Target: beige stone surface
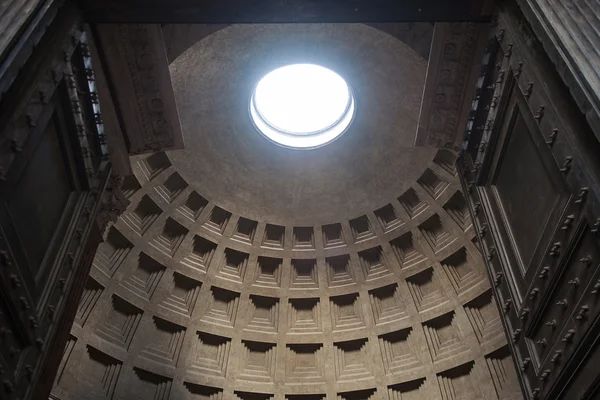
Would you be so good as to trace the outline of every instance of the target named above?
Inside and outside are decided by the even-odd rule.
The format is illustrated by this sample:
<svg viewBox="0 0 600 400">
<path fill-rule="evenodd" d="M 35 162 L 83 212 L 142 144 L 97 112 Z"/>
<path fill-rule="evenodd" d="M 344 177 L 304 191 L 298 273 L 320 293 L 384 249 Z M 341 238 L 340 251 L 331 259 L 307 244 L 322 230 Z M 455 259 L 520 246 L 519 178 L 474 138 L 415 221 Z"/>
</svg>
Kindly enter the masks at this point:
<svg viewBox="0 0 600 400">
<path fill-rule="evenodd" d="M 491 293 L 468 213 L 453 169 L 444 161 L 454 156 L 441 150 L 438 156 L 430 158 L 420 178 L 382 208 L 328 226 L 277 226 L 231 213 L 204 199 L 196 186 L 183 180 L 164 153 L 137 160 L 134 166 L 138 186 L 129 181 L 130 208 L 109 231 L 96 256 L 53 393 L 63 399 L 99 398 L 216 399 L 292 398 L 300 394 L 319 395 L 300 398 L 363 399 L 475 399 L 518 398 L 518 388 L 496 306 Z"/>
<path fill-rule="evenodd" d="M 133 158 L 134 177 L 126 179 L 122 187 L 132 204 L 108 232 L 96 255 L 52 394 L 62 399 L 303 399 L 372 400 L 521 398 L 512 362 L 454 164 L 456 155 L 447 150 L 412 148 L 424 81 L 426 61 L 402 42 L 376 29 L 360 25 L 322 26 L 302 30 L 301 40 L 323 46 L 318 53 L 339 67 L 356 92 L 358 112 L 354 124 L 342 138 L 320 150 L 301 152 L 276 147 L 254 131 L 247 117 L 247 100 L 254 81 L 279 60 L 274 49 L 296 37 L 277 25 L 266 27 L 227 26 L 188 49 L 171 65 L 187 150 Z"/>
<path fill-rule="evenodd" d="M 320 24 L 276 25 L 235 25 L 222 29 L 193 45 L 171 63 L 171 74 L 184 133 L 185 149 L 171 154 L 173 164 L 185 180 L 197 184 L 203 195 L 225 209 L 255 220 L 263 220 L 275 224 L 309 225 L 331 223 L 356 217 L 368 209 L 377 209 L 405 190 L 405 186 L 419 178 L 425 164 L 435 153 L 435 149 L 415 148 L 414 145 L 428 62 L 406 44 L 384 32 L 361 24 Z M 262 76 L 279 66 L 299 62 L 313 62 L 332 69 L 347 81 L 356 98 L 356 116 L 347 132 L 331 145 L 312 151 L 296 151 L 275 146 L 256 132 L 249 117 L 248 103 L 255 85 Z"/>
</svg>

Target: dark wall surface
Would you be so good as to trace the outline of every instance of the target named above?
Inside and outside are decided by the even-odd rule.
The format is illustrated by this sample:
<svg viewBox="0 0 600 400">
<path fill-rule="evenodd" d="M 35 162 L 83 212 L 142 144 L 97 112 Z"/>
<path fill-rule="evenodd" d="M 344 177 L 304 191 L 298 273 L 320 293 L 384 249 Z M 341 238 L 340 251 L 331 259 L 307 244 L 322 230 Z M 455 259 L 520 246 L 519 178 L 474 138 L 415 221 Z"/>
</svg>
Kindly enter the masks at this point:
<svg viewBox="0 0 600 400">
<path fill-rule="evenodd" d="M 57 370 L 74 316 L 76 304 L 83 290 L 83 277 L 88 273 L 111 207 L 102 206 L 113 196 L 108 192 L 116 183 L 111 174 L 111 167 L 103 137 L 101 119 L 95 93 L 94 73 L 90 68 L 86 33 L 82 30 L 81 20 L 75 8 L 66 6 L 59 9 L 50 2 L 41 9 L 25 8 L 35 16 L 21 27 L 24 32 L 7 57 L 0 60 L 3 85 L 0 107 L 0 399 L 41 399 L 48 396 Z M 31 32 L 46 32 L 42 37 Z M 18 7 L 17 2 L 12 2 L 10 7 Z"/>
<path fill-rule="evenodd" d="M 459 164 L 464 187 L 469 194 L 470 207 L 487 262 L 488 272 L 494 283 L 496 298 L 503 311 L 503 324 L 508 336 L 524 392 L 529 399 L 594 398 L 599 395 L 596 382 L 600 373 L 585 367 L 599 356 L 596 343 L 599 328 L 600 250 L 600 144 L 528 23 L 515 5 L 508 4 L 500 9 L 495 35 L 488 43 L 489 63 L 481 71 L 487 71 L 486 83 L 480 91 L 479 103 L 474 113 L 473 128 L 467 137 Z"/>
</svg>

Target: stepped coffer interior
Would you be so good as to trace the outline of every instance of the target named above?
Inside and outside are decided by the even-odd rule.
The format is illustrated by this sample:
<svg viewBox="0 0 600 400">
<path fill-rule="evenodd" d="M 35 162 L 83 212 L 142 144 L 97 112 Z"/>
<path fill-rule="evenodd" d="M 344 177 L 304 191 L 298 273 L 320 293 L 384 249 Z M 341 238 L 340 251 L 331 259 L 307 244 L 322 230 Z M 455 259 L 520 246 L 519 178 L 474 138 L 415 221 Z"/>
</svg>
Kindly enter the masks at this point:
<svg viewBox="0 0 600 400">
<path fill-rule="evenodd" d="M 600 0 L 423 0 L 419 1 L 209 0 L 3 0 L 0 9 L 0 400 L 591 400 L 600 398 L 600 72 Z"/>
</svg>

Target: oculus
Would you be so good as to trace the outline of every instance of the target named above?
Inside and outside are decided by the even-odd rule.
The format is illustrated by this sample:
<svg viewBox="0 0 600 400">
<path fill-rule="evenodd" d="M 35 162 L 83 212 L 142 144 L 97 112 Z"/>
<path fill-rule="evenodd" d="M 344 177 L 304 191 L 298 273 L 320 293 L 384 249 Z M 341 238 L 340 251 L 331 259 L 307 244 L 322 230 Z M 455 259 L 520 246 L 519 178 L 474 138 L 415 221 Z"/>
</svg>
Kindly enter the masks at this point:
<svg viewBox="0 0 600 400">
<path fill-rule="evenodd" d="M 345 80 L 335 72 L 321 66 L 312 64 L 294 64 L 278 68 L 265 75 L 257 84 L 252 94 L 250 102 L 250 116 L 258 131 L 271 141 L 283 147 L 298 149 L 313 149 L 330 143 L 343 134 L 353 120 L 355 109 L 354 97 Z"/>
</svg>

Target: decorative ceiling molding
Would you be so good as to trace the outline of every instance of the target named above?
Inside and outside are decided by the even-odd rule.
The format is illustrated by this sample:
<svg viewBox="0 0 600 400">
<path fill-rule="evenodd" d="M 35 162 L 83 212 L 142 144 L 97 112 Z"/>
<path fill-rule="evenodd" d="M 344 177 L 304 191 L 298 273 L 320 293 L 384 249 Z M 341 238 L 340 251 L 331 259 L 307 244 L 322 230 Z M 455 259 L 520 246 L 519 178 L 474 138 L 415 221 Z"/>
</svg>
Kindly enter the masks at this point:
<svg viewBox="0 0 600 400">
<path fill-rule="evenodd" d="M 172 85 L 162 32 L 160 25 L 146 24 L 101 24 L 96 26 L 100 50 L 105 61 L 107 77 L 120 120 L 128 141 L 129 154 L 141 154 L 164 150 L 183 149 L 183 138 Z"/>
<path fill-rule="evenodd" d="M 93 39 L 87 42 L 93 70 L 93 76 L 95 80 L 98 94 L 98 100 L 102 105 L 101 111 L 102 123 L 104 126 L 104 132 L 108 144 L 108 148 L 113 169 L 118 176 L 127 176 L 132 174 L 131 163 L 130 164 L 128 149 L 118 116 L 115 104 L 112 97 L 106 77 L 103 64 L 98 52 L 96 43 Z M 93 37 L 89 25 L 86 30 L 87 37 Z"/>
<path fill-rule="evenodd" d="M 456 149 L 462 139 L 462 133 L 465 129 L 472 98 L 472 92 L 478 72 L 478 63 L 474 62 L 482 56 L 487 36 L 488 25 L 472 23 L 437 23 L 435 27 L 427 75 L 415 145 L 419 146 Z"/>
</svg>

